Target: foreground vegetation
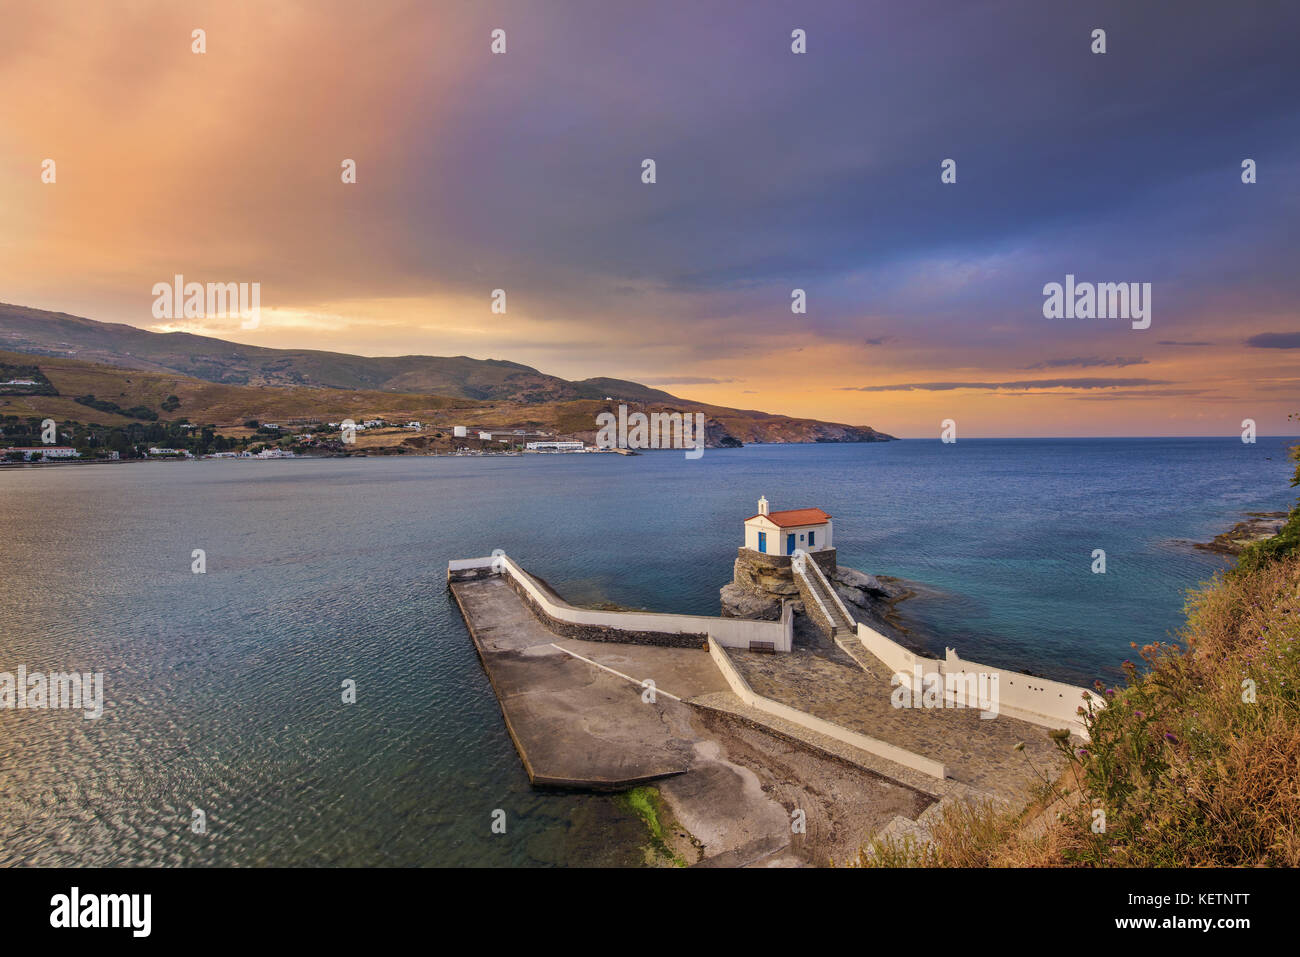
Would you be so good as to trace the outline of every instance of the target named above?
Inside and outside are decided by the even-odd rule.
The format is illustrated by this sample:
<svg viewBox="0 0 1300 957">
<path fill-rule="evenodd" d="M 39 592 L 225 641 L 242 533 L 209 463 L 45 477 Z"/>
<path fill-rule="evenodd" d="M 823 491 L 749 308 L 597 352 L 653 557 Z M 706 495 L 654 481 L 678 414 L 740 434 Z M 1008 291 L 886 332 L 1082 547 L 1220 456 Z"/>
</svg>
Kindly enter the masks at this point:
<svg viewBox="0 0 1300 957">
<path fill-rule="evenodd" d="M 1044 784 L 1025 809 L 957 804 L 948 807 L 927 841 L 880 840 L 861 850 L 856 864 L 864 866 L 1300 866 L 1300 509 L 1297 505 L 1279 536 L 1248 548 L 1236 567 L 1189 595 L 1186 623 L 1174 640 L 1139 649 L 1146 668 L 1125 661 L 1126 688 L 1097 688 L 1108 701 L 1104 709 L 1081 703 L 1091 740 L 1083 745 L 1059 732 L 1052 734 L 1069 761 L 1066 774 Z M 1300 463 L 1300 447 L 1291 456 Z"/>
</svg>

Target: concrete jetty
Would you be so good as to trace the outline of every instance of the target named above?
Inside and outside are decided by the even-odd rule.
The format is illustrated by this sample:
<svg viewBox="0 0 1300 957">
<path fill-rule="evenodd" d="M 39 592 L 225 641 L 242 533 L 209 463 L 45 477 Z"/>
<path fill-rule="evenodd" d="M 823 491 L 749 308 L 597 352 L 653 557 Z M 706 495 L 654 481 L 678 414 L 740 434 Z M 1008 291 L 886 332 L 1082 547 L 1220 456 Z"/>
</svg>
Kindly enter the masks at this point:
<svg viewBox="0 0 1300 957">
<path fill-rule="evenodd" d="M 804 620 L 796 649 L 790 602 L 775 621 L 589 609 L 574 606 L 505 554 L 449 562 L 447 581 L 500 703 L 506 727 L 534 786 L 616 791 L 653 781 L 675 819 L 690 834 L 695 863 L 786 864 L 843 862 L 876 833 L 921 833 L 944 801 L 966 799 L 1018 800 L 1039 770 L 1050 773 L 1058 757 L 1044 730 L 1057 719 L 1043 714 L 1036 724 L 1006 713 L 987 721 L 968 708 L 899 708 L 891 703 L 890 675 L 922 662 L 965 672 L 969 665 L 950 652 L 945 662 L 922 659 L 854 620 L 819 567 L 794 568 L 818 613 Z M 1030 702 L 1078 690 L 1035 678 Z M 803 815 L 805 831 L 792 830 L 792 815 Z"/>
<path fill-rule="evenodd" d="M 539 786 L 618 790 L 686 771 L 690 765 L 690 736 L 681 728 L 680 697 L 726 690 L 725 680 L 711 673 L 706 651 L 633 645 L 606 645 L 564 638 L 546 628 L 501 576 L 450 584 L 499 701 L 505 721 L 531 782 Z M 658 689 L 653 703 L 642 700 L 642 690 L 627 673 L 653 677 Z M 692 667 L 691 657 L 702 667 Z"/>
<path fill-rule="evenodd" d="M 533 785 L 607 791 L 653 782 L 686 840 L 677 850 L 688 863 L 715 866 L 780 866 L 841 862 L 854 856 L 862 840 L 900 818 L 911 822 L 956 786 L 935 780 L 929 789 L 916 786 L 924 776 L 750 707 L 734 694 L 703 642 L 691 647 L 615 641 L 606 625 L 595 640 L 558 635 L 527 601 L 505 562 L 486 558 L 451 562 L 447 580 L 500 703 L 504 721 Z M 800 829 L 791 828 L 795 810 L 802 814 Z"/>
</svg>

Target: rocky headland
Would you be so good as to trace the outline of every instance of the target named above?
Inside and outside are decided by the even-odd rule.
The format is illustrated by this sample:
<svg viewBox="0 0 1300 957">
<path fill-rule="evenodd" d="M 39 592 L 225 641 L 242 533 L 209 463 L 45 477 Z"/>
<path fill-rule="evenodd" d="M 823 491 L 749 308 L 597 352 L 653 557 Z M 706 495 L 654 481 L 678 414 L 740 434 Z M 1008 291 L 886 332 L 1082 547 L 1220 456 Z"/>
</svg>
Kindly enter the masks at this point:
<svg viewBox="0 0 1300 957">
<path fill-rule="evenodd" d="M 1252 544 L 1272 537 L 1278 533 L 1287 520 L 1288 512 L 1247 512 L 1245 520 L 1237 523 L 1231 529 L 1216 536 L 1210 543 L 1193 543 L 1195 548 L 1233 556 L 1240 555 L 1245 548 Z"/>
</svg>

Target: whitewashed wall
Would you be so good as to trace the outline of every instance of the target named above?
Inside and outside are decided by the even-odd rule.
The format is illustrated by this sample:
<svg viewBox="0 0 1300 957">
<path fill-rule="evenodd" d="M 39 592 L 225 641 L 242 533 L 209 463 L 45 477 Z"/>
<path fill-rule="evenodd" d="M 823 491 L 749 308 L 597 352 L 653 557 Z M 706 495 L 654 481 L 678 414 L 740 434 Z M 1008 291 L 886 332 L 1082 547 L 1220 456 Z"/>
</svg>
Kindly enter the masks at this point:
<svg viewBox="0 0 1300 957">
<path fill-rule="evenodd" d="M 1083 695 L 1087 693 L 1095 708 L 1104 706 L 1104 698 L 1097 692 L 1068 684 L 965 660 L 959 657 L 953 649 L 946 649 L 946 659 L 941 663 L 944 674 L 998 674 L 999 705 L 1001 713 L 1037 724 L 1055 728 L 1067 727 L 1086 739 L 1087 735 L 1083 720 L 1076 710 L 1081 706 L 1088 707 Z"/>
<path fill-rule="evenodd" d="M 997 675 L 999 713 L 1049 728 L 1067 728 L 1086 740 L 1087 734 L 1083 720 L 1077 713 L 1077 707 L 1086 706 L 1082 696 L 1088 689 L 962 659 L 952 649 L 948 649 L 944 660 L 929 658 L 912 652 L 859 621 L 858 637 L 864 647 L 883 662 L 894 672 L 912 676 L 917 665 L 924 674 L 952 675 L 957 678 L 968 673 L 976 674 Z M 1088 691 L 1095 706 L 1104 706 L 1104 700 L 1094 692 Z"/>
<path fill-rule="evenodd" d="M 816 551 L 833 547 L 833 530 L 831 521 L 821 525 L 804 526 L 791 528 L 780 528 L 770 521 L 760 524 L 756 522 L 745 525 L 745 547 L 758 552 L 758 531 L 767 532 L 767 554 L 778 555 L 786 555 L 786 535 L 792 532 L 795 536 L 796 548 L 802 548 L 807 551 Z M 816 544 L 810 548 L 807 543 L 806 536 L 810 530 L 816 534 Z M 806 537 L 802 542 L 798 539 L 801 533 Z"/>
<path fill-rule="evenodd" d="M 724 646 L 747 649 L 752 641 L 771 642 L 777 652 L 791 651 L 793 635 L 793 613 L 789 605 L 784 606 L 781 620 L 770 621 L 646 612 L 619 612 L 578 608 L 555 599 L 533 581 L 513 559 L 503 555 L 498 557 L 500 571 L 511 576 L 546 613 L 559 620 L 573 624 L 598 626 L 624 630 L 676 634 L 708 634 Z M 449 571 L 465 571 L 492 565 L 494 558 L 456 560 L 449 563 Z"/>
</svg>

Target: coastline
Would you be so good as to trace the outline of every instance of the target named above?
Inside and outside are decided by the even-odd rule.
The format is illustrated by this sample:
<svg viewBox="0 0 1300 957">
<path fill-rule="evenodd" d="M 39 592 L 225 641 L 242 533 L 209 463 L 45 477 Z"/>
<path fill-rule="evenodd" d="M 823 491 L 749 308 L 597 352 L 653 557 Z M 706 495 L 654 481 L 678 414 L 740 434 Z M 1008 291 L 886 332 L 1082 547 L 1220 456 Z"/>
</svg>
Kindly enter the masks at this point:
<svg viewBox="0 0 1300 957">
<path fill-rule="evenodd" d="M 1192 547 L 1196 549 L 1234 557 L 1240 555 L 1244 549 L 1257 542 L 1263 541 L 1276 535 L 1285 523 L 1289 513 L 1284 511 L 1260 512 L 1244 512 L 1245 519 L 1234 524 L 1230 529 L 1217 535 L 1210 542 L 1191 542 Z"/>
<path fill-rule="evenodd" d="M 700 466 L 671 455 L 639 457 L 636 469 L 611 468 L 569 459 L 534 465 L 487 462 L 404 462 L 404 455 L 356 466 L 321 463 L 298 468 L 96 472 L 6 480 L 11 586 L 38 592 L 59 568 L 74 566 L 119 583 L 123 600 L 139 616 L 186 616 L 196 639 L 226 657 L 254 656 L 276 694 L 264 700 L 268 722 L 300 679 L 294 641 L 309 633 L 320 661 L 347 661 L 367 648 L 383 648 L 396 670 L 427 695 L 404 696 L 396 706 L 426 762 L 412 777 L 394 776 L 394 788 L 452 807 L 462 779 L 510 806 L 563 823 L 577 806 L 613 810 L 611 798 L 584 800 L 533 791 L 503 730 L 486 745 L 465 749 L 457 741 L 500 726 L 499 708 L 457 612 L 427 581 L 427 553 L 449 541 L 479 541 L 487 528 L 504 548 L 518 548 L 566 595 L 580 581 L 585 605 L 611 598 L 621 605 L 666 610 L 694 601 L 699 614 L 714 613 L 717 587 L 730 577 L 721 556 L 730 556 L 735 486 L 706 481 L 694 510 L 674 509 L 677 481 L 696 481 Z M 1182 594 L 1220 561 L 1182 545 L 1183 562 L 1123 515 L 1073 538 L 1054 519 L 1058 482 L 1046 467 L 1011 494 L 998 495 L 999 460 L 1031 454 L 1048 444 L 977 445 L 989 467 L 949 478 L 933 468 L 933 449 L 918 441 L 883 447 L 906 477 L 943 484 L 956 502 L 930 517 L 931 524 L 907 523 L 914 504 L 904 497 L 875 495 L 861 465 L 878 457 L 845 446 L 759 447 L 739 458 L 714 460 L 727 471 L 777 474 L 808 501 L 826 501 L 848 521 L 860 509 L 867 527 L 843 558 L 855 568 L 898 576 L 911 594 L 893 608 L 910 639 L 941 658 L 943 640 L 978 659 L 1064 679 L 1054 666 L 1069 659 L 1092 676 L 1125 656 L 1130 638 L 1153 642 L 1181 623 Z M 932 562 L 907 563 L 907 555 L 936 549 L 934 524 L 968 513 L 982 500 L 999 510 L 1011 503 L 1035 514 L 1044 537 L 1086 557 L 1095 533 L 1115 550 L 1142 554 L 1144 574 L 1093 578 L 1084 562 L 1072 570 L 1084 587 L 1114 589 L 1093 618 L 1079 619 L 1068 595 L 1061 596 L 1061 631 L 1074 630 L 1072 643 L 1016 643 L 1018 606 L 1005 604 L 1009 592 L 988 576 L 987 547 L 948 537 Z M 1238 465 L 1210 451 L 1168 482 L 1160 499 L 1133 505 L 1166 516 L 1167 533 L 1209 537 L 1235 523 L 1242 508 L 1276 508 L 1267 496 L 1234 503 L 1241 487 L 1278 487 L 1276 463 L 1259 460 L 1254 478 L 1238 482 Z M 443 845 L 441 824 L 407 825 L 398 839 L 365 830 L 366 803 L 359 799 L 325 816 L 368 836 L 344 858 L 355 865 L 384 859 L 558 863 L 588 852 L 563 848 L 565 830 L 551 823 L 535 853 L 508 854 L 487 835 Z M 171 672 L 151 660 L 152 635 L 115 626 L 112 605 L 96 602 L 59 611 L 63 629 L 86 634 L 88 660 L 139 671 L 132 678 L 163 700 Z M 252 831 L 282 831 L 295 819 L 292 810 L 262 809 L 227 844 L 205 846 L 189 858 L 197 863 L 239 864 L 254 855 Z M 301 592 L 305 575 L 355 604 L 359 636 L 325 626 L 310 603 L 283 600 Z M 351 793 L 364 794 L 365 778 L 350 757 L 369 746 L 371 728 L 364 723 L 338 725 L 339 742 L 349 749 L 326 766 Z M 58 634 L 21 607 L 11 607 L 6 628 L 37 655 L 58 655 Z M 284 610 L 258 619 L 259 640 L 211 614 L 212 606 L 250 602 Z M 653 549 L 625 535 L 598 536 L 576 555 L 561 530 L 582 523 L 610 530 L 644 522 Z M 571 649 L 632 677 L 655 676 L 669 692 L 680 692 L 657 662 L 635 669 L 611 658 L 612 646 L 586 650 Z M 757 730 L 701 727 L 701 737 L 726 736 L 743 764 L 753 747 L 773 753 Z M 825 687 L 819 676 L 844 662 L 828 647 L 799 656 L 809 688 Z M 1037 561 L 1006 580 L 1029 596 L 1057 572 Z M 777 663 L 757 655 L 740 663 L 756 694 L 769 691 L 762 670 Z M 1178 516 L 1199 476 L 1224 494 Z M 242 718 L 223 710 L 215 719 L 214 740 L 237 742 Z M 315 852 L 268 840 L 276 862 L 316 862 Z M 995 523 L 994 547 L 1015 551 L 1023 528 Z M 146 732 L 162 735 L 182 703 L 144 718 Z M 92 776 L 96 752 L 79 746 L 71 779 Z M 46 862 L 74 852 L 99 861 L 94 844 L 32 853 Z M 193 579 L 188 557 L 195 546 L 208 550 L 208 577 Z M 177 771 L 203 781 L 210 770 L 181 755 Z M 645 831 L 634 821 L 617 835 L 639 847 Z M 151 844 L 131 844 L 132 860 L 156 862 Z M 448 495 L 431 496 L 425 476 L 445 478 Z M 595 679 L 620 694 L 613 676 L 587 664 Z M 1158 454 L 1137 480 L 1167 473 Z M 291 760 L 289 740 L 271 743 L 276 760 Z M 238 686 L 229 674 L 203 686 L 212 691 Z M 13 800 L 55 779 L 38 775 Z M 974 634 L 998 639 L 998 651 L 986 651 Z M 254 496 L 230 487 L 267 482 Z M 1097 450 L 1079 448 L 1079 462 L 1095 462 Z M 438 733 L 431 718 L 451 724 L 457 734 Z M 186 515 L 207 515 L 200 536 Z M 27 518 L 47 511 L 53 525 Z M 252 794 L 263 782 L 255 776 L 244 790 Z M 105 795 L 104 814 L 120 803 Z"/>
</svg>

